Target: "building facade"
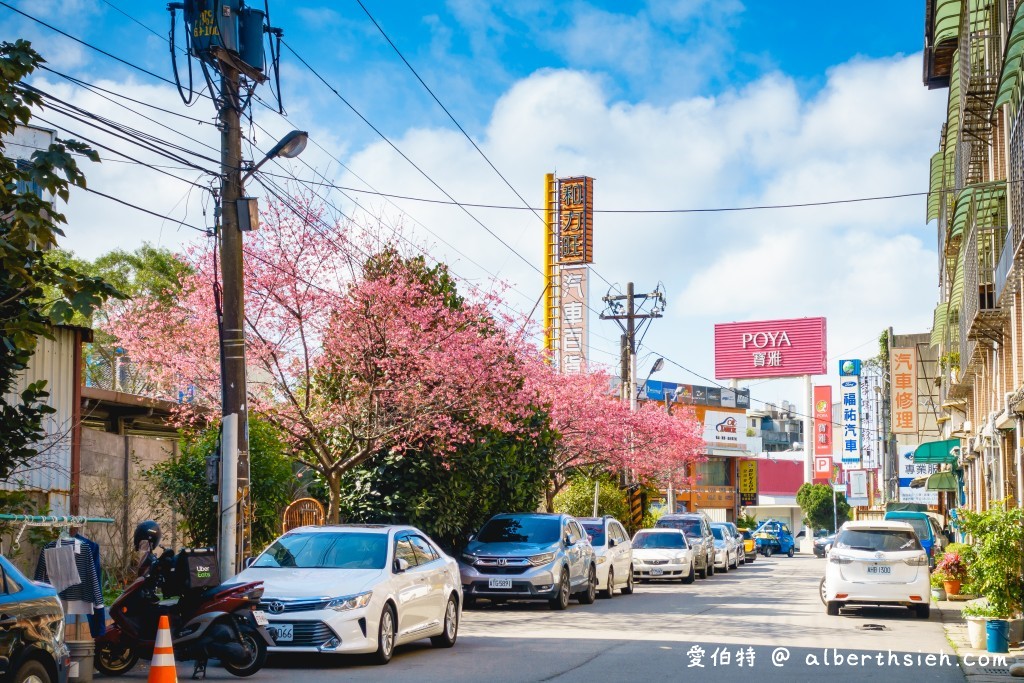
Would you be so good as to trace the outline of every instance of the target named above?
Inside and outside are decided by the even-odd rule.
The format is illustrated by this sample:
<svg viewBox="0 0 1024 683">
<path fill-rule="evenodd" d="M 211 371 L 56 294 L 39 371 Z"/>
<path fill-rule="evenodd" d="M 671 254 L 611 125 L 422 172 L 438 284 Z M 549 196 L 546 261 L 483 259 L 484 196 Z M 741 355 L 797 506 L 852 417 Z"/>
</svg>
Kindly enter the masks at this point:
<svg viewBox="0 0 1024 683">
<path fill-rule="evenodd" d="M 1024 483 L 1021 476 L 1021 438 L 1024 401 L 1024 353 L 1022 331 L 1024 268 L 1020 246 L 1024 238 L 1024 69 L 1024 3 L 1019 0 L 926 0 L 924 83 L 929 88 L 947 88 L 947 120 L 939 133 L 938 149 L 931 158 L 927 218 L 937 226 L 938 294 L 930 345 L 938 358 L 937 386 L 938 422 L 942 438 L 959 440 L 960 447 L 951 454 L 948 464 L 961 480 L 958 503 L 980 511 L 998 500 L 1024 506 Z"/>
</svg>

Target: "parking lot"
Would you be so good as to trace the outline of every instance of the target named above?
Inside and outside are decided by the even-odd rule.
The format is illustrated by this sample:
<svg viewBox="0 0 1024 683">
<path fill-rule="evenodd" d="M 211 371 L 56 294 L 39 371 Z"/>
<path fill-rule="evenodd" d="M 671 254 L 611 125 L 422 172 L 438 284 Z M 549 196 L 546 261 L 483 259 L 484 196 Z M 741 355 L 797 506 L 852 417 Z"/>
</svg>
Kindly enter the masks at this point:
<svg viewBox="0 0 1024 683">
<path fill-rule="evenodd" d="M 252 680 L 302 679 L 303 683 L 341 679 L 355 681 L 494 681 L 581 681 L 680 680 L 684 677 L 718 681 L 782 681 L 805 680 L 856 681 L 881 674 L 893 681 L 964 681 L 936 612 L 928 621 L 915 619 L 907 609 L 844 610 L 842 617 L 827 617 L 817 592 L 825 560 L 802 554 L 792 558 L 772 556 L 688 586 L 680 583 L 639 584 L 635 595 L 601 599 L 589 607 L 573 603 L 566 612 L 553 612 L 544 604 L 485 605 L 464 614 L 458 643 L 451 650 L 433 650 L 427 642 L 398 648 L 392 662 L 382 669 L 356 658 L 321 656 L 276 656 Z M 210 667 L 209 679 L 238 680 L 220 669 Z M 140 666 L 123 680 L 146 680 L 146 667 Z M 191 673 L 191 665 L 181 663 L 178 677 L 185 681 Z"/>
</svg>

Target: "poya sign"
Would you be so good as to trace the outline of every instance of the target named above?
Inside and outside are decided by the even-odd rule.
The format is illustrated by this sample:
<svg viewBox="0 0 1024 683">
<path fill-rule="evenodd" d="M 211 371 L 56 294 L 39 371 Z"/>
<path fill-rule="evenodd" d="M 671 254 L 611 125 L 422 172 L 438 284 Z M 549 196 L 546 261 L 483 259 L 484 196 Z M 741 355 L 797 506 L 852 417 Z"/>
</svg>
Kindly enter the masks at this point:
<svg viewBox="0 0 1024 683">
<path fill-rule="evenodd" d="M 715 324 L 715 379 L 742 379 L 826 374 L 826 322 L 824 317 Z"/>
</svg>

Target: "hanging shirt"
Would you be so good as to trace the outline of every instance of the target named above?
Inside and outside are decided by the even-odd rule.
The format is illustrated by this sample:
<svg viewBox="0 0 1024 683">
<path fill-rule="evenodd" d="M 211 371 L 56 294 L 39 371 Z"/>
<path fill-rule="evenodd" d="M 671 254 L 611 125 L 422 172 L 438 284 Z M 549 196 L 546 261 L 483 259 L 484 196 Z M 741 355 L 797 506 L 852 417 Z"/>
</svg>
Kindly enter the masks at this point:
<svg viewBox="0 0 1024 683">
<path fill-rule="evenodd" d="M 66 587 L 62 590 L 55 585 L 61 599 L 69 603 L 84 603 L 96 607 L 102 607 L 103 599 L 98 577 L 95 567 L 93 552 L 90 546 L 72 539 L 58 540 L 50 543 L 41 551 L 35 573 L 35 580 L 47 582 L 54 586 L 48 563 L 47 550 L 58 548 L 68 548 L 73 553 L 73 566 L 77 571 L 79 578 L 78 582 Z M 86 611 L 82 610 L 76 613 L 92 613 L 93 610 Z"/>
<path fill-rule="evenodd" d="M 104 582 L 101 564 L 100 546 L 95 542 L 79 534 L 74 534 L 74 539 L 89 547 L 93 555 L 94 567 L 101 589 Z M 105 607 L 101 606 L 95 609 L 88 619 L 90 629 L 90 633 L 94 638 L 102 636 L 106 633 L 106 622 Z"/>
<path fill-rule="evenodd" d="M 76 566 L 75 549 L 73 545 L 58 545 L 52 547 L 48 546 L 43 550 L 43 560 L 48 581 L 59 593 L 82 582 Z"/>
</svg>

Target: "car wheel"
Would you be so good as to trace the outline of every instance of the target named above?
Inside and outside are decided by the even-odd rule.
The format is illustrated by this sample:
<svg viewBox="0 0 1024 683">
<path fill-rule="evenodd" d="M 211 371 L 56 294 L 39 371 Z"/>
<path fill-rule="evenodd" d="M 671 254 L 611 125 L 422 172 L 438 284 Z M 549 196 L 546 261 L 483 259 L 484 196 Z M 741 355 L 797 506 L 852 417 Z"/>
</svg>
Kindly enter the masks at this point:
<svg viewBox="0 0 1024 683">
<path fill-rule="evenodd" d="M 729 563 L 728 558 L 727 556 L 724 562 L 723 561 L 723 566 L 721 570 L 723 574 L 729 572 Z"/>
<path fill-rule="evenodd" d="M 772 548 L 769 546 L 765 546 L 764 553 L 765 557 L 771 557 L 772 553 Z"/>
<path fill-rule="evenodd" d="M 836 601 L 831 601 L 826 603 L 826 613 L 830 616 L 838 616 L 841 607 L 841 603 Z"/>
<path fill-rule="evenodd" d="M 927 620 L 930 616 L 930 604 L 922 604 L 920 605 L 915 605 L 914 607 L 917 618 Z"/>
<path fill-rule="evenodd" d="M 597 593 L 597 582 L 596 569 L 594 565 L 591 565 L 589 571 L 587 584 L 587 588 L 583 591 L 577 594 L 577 598 L 580 604 L 591 604 L 595 602 Z"/>
<path fill-rule="evenodd" d="M 827 594 L 825 586 L 825 579 L 826 578 L 822 577 L 819 583 L 819 595 L 821 600 L 823 604 L 827 604 Z"/>
<path fill-rule="evenodd" d="M 791 547 L 788 551 L 787 554 L 787 556 L 791 558 L 794 557 L 795 551 L 793 550 L 795 549 Z"/>
<path fill-rule="evenodd" d="M 715 568 L 713 556 L 707 560 L 706 570 L 707 569 L 707 577 L 713 576 L 716 572 L 716 568 Z"/>
<path fill-rule="evenodd" d="M 623 595 L 631 595 L 634 591 L 634 582 L 633 569 L 632 564 L 629 568 L 629 570 L 626 583 L 621 590 Z"/>
<path fill-rule="evenodd" d="M 682 578 L 682 582 L 685 584 L 690 584 L 694 583 L 696 574 L 693 562 L 691 562 L 689 574 Z"/>
<path fill-rule="evenodd" d="M 44 666 L 40 661 L 32 660 L 27 662 L 20 667 L 12 680 L 12 683 L 51 683 L 51 679 Z"/>
<path fill-rule="evenodd" d="M 455 644 L 458 634 L 459 620 L 458 605 L 455 596 L 451 595 L 448 600 L 446 606 L 443 625 L 443 632 L 439 635 L 430 638 L 431 646 L 438 648 L 450 648 Z"/>
<path fill-rule="evenodd" d="M 607 589 L 601 592 L 601 597 L 604 598 L 609 599 L 613 598 L 615 594 L 614 577 L 614 570 L 611 568 L 609 568 L 607 583 Z"/>
<path fill-rule="evenodd" d="M 378 648 L 373 656 L 373 660 L 376 664 L 383 665 L 388 663 L 392 659 L 395 643 L 395 617 L 393 608 L 389 605 L 386 605 L 381 614 L 378 631 Z"/>
<path fill-rule="evenodd" d="M 567 567 L 562 569 L 558 593 L 549 602 L 550 607 L 555 610 L 564 610 L 568 608 L 570 597 L 570 587 Z"/>
</svg>

